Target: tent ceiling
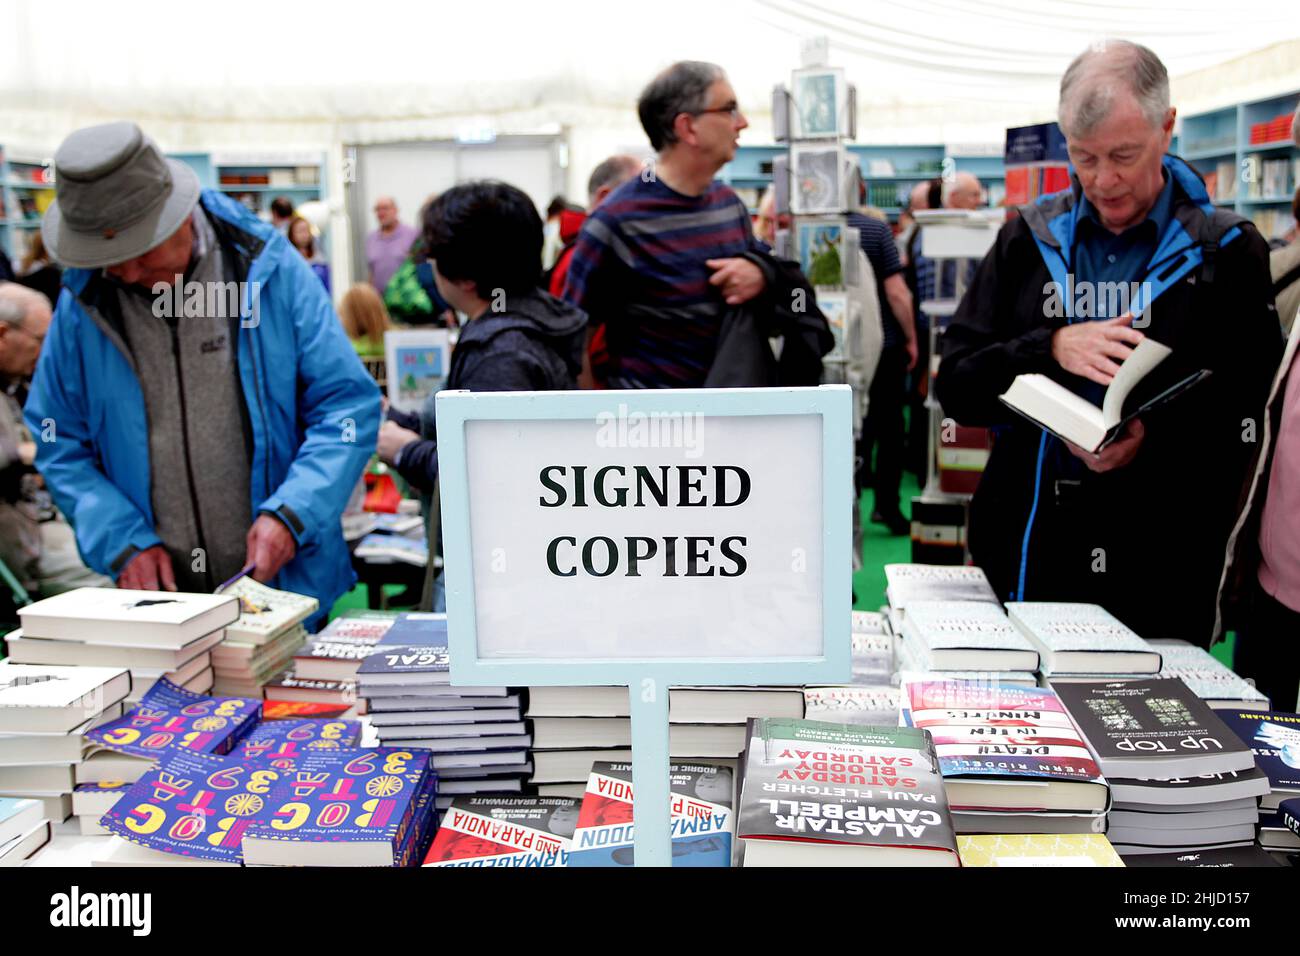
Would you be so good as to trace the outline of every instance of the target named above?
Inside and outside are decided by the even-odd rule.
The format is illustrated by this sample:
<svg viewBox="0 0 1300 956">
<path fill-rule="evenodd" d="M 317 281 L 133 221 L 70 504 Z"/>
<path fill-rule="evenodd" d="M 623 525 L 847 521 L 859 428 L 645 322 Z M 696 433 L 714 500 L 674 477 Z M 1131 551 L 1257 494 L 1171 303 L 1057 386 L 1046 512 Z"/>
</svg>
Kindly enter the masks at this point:
<svg viewBox="0 0 1300 956">
<path fill-rule="evenodd" d="M 354 127 L 511 114 L 568 124 L 617 115 L 623 123 L 640 88 L 657 69 L 677 58 L 706 58 L 726 67 L 747 110 L 765 114 L 771 88 L 798 65 L 800 39 L 828 35 L 832 59 L 859 86 L 859 104 L 895 132 L 916 116 L 930 129 L 975 121 L 1016 123 L 1053 116 L 1058 78 L 1070 59 L 1094 39 L 1120 35 L 1152 46 L 1175 75 L 1210 66 L 1278 41 L 1300 37 L 1300 17 L 1292 0 L 1253 6 L 1248 17 L 1230 15 L 1221 0 L 662 0 L 653 3 L 407 2 L 293 4 L 246 0 L 196 6 L 169 0 L 120 0 L 112 4 L 58 0 L 12 0 L 0 38 L 0 143 L 6 126 L 31 129 L 34 114 L 57 126 L 59 119 L 130 116 L 145 122 L 195 124 L 274 122 Z"/>
</svg>

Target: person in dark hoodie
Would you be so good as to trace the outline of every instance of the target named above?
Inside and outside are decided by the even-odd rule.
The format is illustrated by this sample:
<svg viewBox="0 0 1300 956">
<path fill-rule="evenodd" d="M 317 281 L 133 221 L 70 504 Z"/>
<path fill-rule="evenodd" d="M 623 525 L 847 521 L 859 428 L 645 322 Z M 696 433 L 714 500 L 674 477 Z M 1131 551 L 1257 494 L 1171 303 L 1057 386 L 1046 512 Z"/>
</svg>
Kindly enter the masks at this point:
<svg viewBox="0 0 1300 956">
<path fill-rule="evenodd" d="M 424 218 L 424 240 L 440 294 L 468 319 L 453 350 L 446 388 L 479 391 L 549 391 L 575 388 L 581 366 L 587 321 L 586 313 L 540 289 L 543 225 L 532 200 L 516 187 L 498 181 L 479 181 L 462 184 L 443 193 L 427 208 Z M 433 395 L 416 416 L 390 410 L 379 436 L 379 456 L 424 494 L 430 494 L 437 476 L 437 445 Z"/>
</svg>

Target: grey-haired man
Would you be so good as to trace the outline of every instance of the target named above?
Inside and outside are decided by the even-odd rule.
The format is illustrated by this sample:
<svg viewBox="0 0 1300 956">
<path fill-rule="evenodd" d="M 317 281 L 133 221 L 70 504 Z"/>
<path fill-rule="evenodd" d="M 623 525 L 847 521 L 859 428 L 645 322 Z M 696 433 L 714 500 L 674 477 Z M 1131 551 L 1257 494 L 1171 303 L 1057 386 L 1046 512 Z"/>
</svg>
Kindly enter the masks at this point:
<svg viewBox="0 0 1300 956">
<path fill-rule="evenodd" d="M 1117 39 L 1092 48 L 1073 61 L 1061 81 L 1059 114 L 1074 171 L 1071 189 L 1041 198 L 1002 228 L 944 335 L 936 391 L 945 412 L 962 424 L 997 427 L 999 434 L 970 511 L 970 551 L 1003 600 L 1083 601 L 1101 604 L 1145 638 L 1176 637 L 1209 645 L 1215 624 L 1215 600 L 1225 546 L 1281 343 L 1268 276 L 1267 246 L 1251 222 L 1214 207 L 1197 172 L 1168 152 L 1174 124 L 1167 71 L 1150 49 Z M 1130 423 L 1121 438 L 1094 456 L 1021 419 L 998 399 L 1020 373 L 1043 373 L 1097 406 L 1122 362 L 1147 335 L 1173 351 L 1137 388 L 1134 400 L 1152 398 L 1201 369 L 1212 372 L 1206 381 Z"/>
</svg>

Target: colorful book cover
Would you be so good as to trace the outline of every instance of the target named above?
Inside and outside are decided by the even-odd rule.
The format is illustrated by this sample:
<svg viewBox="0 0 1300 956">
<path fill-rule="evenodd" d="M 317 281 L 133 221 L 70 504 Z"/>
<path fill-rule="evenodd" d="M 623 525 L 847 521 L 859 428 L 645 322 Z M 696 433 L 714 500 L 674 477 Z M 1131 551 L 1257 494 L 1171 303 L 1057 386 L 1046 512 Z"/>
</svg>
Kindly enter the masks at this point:
<svg viewBox="0 0 1300 956">
<path fill-rule="evenodd" d="M 424 826 L 418 815 L 432 812 L 431 800 L 436 781 L 427 752 L 378 748 L 365 750 L 306 750 L 296 760 L 296 769 L 283 773 L 267 798 L 268 812 L 244 831 L 243 838 L 295 843 L 388 842 L 393 848 L 393 865 L 399 865 L 413 830 Z"/>
<path fill-rule="evenodd" d="M 734 778 L 730 768 L 711 764 L 674 763 L 669 767 L 672 856 L 673 867 L 730 867 L 732 862 L 733 808 Z M 632 764 L 599 762 L 594 763 L 580 810 L 568 863 L 572 867 L 630 866 L 634 864 L 634 845 Z"/>
<path fill-rule="evenodd" d="M 1124 867 L 1124 862 L 1103 834 L 1013 834 L 1009 835 L 959 835 L 956 839 L 963 866 L 978 867 Z"/>
<path fill-rule="evenodd" d="M 394 612 L 392 616 L 382 617 L 342 616 L 334 619 L 311 639 L 315 641 L 365 641 L 372 644 L 378 642 L 391 627 L 398 615 Z"/>
<path fill-rule="evenodd" d="M 1300 715 L 1292 713 L 1231 710 L 1215 712 L 1253 752 L 1256 766 L 1268 776 L 1272 790 L 1276 792 L 1300 791 Z"/>
<path fill-rule="evenodd" d="M 100 820 L 101 826 L 135 844 L 158 851 L 220 862 L 237 863 L 242 861 L 241 843 L 244 832 L 268 813 L 270 791 L 283 772 L 232 758 L 174 749 L 166 753 L 161 765 L 146 772 Z"/>
<path fill-rule="evenodd" d="M 377 635 L 366 634 L 356 635 L 347 634 L 319 635 L 309 640 L 301 650 L 294 655 L 295 660 L 318 660 L 360 662 L 372 654 L 388 628 L 386 624 Z M 365 626 L 363 630 L 375 630 L 371 626 L 374 622 L 362 621 Z"/>
<path fill-rule="evenodd" d="M 284 761 L 292 761 L 308 750 L 336 750 L 357 748 L 362 734 L 361 722 L 357 720 L 288 719 L 262 722 L 246 735 L 234 752 L 237 757 L 250 760 L 260 760 L 277 767 L 289 766 Z"/>
<path fill-rule="evenodd" d="M 446 618 L 444 614 L 408 613 L 400 616 L 379 642 L 375 653 L 364 658 L 358 670 L 358 676 L 364 682 L 369 677 L 396 677 L 413 674 L 430 675 L 444 675 L 449 682 L 450 655 L 448 650 Z"/>
<path fill-rule="evenodd" d="M 911 728 L 869 728 L 845 724 L 783 718 L 763 718 L 750 721 L 737 836 L 745 840 L 775 840 L 933 850 L 957 854 L 946 796 L 934 749 L 925 731 Z"/>
<path fill-rule="evenodd" d="M 446 812 L 424 862 L 424 866 L 451 867 L 563 867 L 568 865 L 572 837 L 579 819 L 581 801 L 566 797 L 499 796 L 493 797 L 456 797 Z"/>
<path fill-rule="evenodd" d="M 84 736 L 90 741 L 117 752 L 153 760 L 170 750 L 182 749 L 200 753 L 227 754 L 261 717 L 261 701 L 237 697 L 211 697 L 186 690 L 162 678 L 146 693 L 137 706 L 122 717 L 88 731 Z"/>
<path fill-rule="evenodd" d="M 1083 737 L 1052 690 L 977 684 L 955 681 L 928 681 L 907 684 L 913 725 L 931 731 L 943 777 L 1035 778 L 1103 782 L 1102 774 Z"/>
</svg>

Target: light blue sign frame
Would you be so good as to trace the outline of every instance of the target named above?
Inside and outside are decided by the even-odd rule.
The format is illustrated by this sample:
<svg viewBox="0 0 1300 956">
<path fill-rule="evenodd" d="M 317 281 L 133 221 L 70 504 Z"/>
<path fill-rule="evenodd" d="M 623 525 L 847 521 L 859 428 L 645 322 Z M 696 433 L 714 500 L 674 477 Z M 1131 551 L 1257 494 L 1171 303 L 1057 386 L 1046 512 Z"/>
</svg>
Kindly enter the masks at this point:
<svg viewBox="0 0 1300 956">
<path fill-rule="evenodd" d="M 688 685 L 716 686 L 834 684 L 850 680 L 853 433 L 851 388 L 845 384 L 805 388 L 550 392 L 491 392 L 443 391 L 437 394 L 436 409 L 451 678 L 453 684 L 501 686 L 628 686 L 632 733 L 635 851 L 636 866 L 671 866 L 671 838 L 668 731 L 670 687 Z M 822 579 L 822 656 L 805 658 L 481 659 L 478 652 L 476 603 L 470 528 L 470 486 L 465 434 L 468 421 L 597 421 L 618 405 L 633 413 L 699 413 L 711 417 L 818 416 L 821 421 Z M 808 461 L 809 493 L 816 493 L 817 463 Z M 774 461 L 781 461 L 780 448 L 770 449 Z"/>
</svg>

